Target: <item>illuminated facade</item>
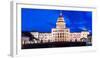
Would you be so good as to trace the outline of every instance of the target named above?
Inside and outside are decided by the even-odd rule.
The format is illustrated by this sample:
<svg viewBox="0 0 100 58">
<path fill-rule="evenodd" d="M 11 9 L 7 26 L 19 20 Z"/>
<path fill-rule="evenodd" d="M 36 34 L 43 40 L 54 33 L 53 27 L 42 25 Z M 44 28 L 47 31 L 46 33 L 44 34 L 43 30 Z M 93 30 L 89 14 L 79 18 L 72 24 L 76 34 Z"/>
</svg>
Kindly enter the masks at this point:
<svg viewBox="0 0 100 58">
<path fill-rule="evenodd" d="M 78 42 L 82 41 L 82 38 L 85 38 L 86 39 L 89 34 L 89 32 L 85 31 L 79 32 L 75 32 L 71 33 L 69 28 L 65 26 L 67 25 L 66 24 L 62 15 L 62 13 L 60 13 L 60 15 L 56 23 L 56 28 L 52 28 L 51 33 L 43 33 L 35 32 L 31 32 L 31 33 L 34 37 L 40 39 L 38 41 L 34 40 L 34 43 L 38 43 L 43 42 L 43 43 L 52 42 L 58 42 L 62 41 L 71 42 L 80 41 Z"/>
<path fill-rule="evenodd" d="M 66 24 L 62 15 L 62 13 L 60 13 L 60 15 L 58 19 L 56 24 L 56 28 L 53 28 L 52 31 L 52 35 L 53 39 L 51 40 L 58 41 L 72 41 L 73 42 L 78 41 L 82 41 L 81 38 L 87 38 L 87 37 L 89 33 L 90 32 L 84 31 L 80 32 L 76 33 L 78 32 L 71 33 L 69 28 L 66 27 Z"/>
<path fill-rule="evenodd" d="M 52 36 L 54 41 L 69 41 L 70 39 L 70 29 L 68 28 L 66 28 L 66 24 L 62 15 L 62 13 L 60 13 L 60 15 L 58 19 L 56 24 L 56 28 L 53 28 L 52 31 Z"/>
</svg>

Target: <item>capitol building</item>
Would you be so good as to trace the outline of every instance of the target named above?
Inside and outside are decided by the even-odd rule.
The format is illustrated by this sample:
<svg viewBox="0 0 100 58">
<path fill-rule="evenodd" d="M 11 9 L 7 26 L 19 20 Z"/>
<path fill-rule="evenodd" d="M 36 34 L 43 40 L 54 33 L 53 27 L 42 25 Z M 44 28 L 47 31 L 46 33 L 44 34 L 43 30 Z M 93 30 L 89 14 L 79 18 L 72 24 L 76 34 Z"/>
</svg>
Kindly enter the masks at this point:
<svg viewBox="0 0 100 58">
<path fill-rule="evenodd" d="M 51 31 L 51 33 L 44 33 L 34 32 L 30 32 L 34 37 L 38 39 L 38 40 L 33 39 L 34 42 L 32 43 L 40 43 L 42 40 L 43 43 L 54 42 L 61 42 L 59 41 L 63 42 L 61 41 L 72 42 L 76 42 L 74 41 L 82 42 L 83 41 L 82 38 L 86 38 L 87 39 L 88 34 L 89 36 L 89 32 L 88 31 L 74 32 L 71 33 L 70 30 L 70 28 L 66 27 L 66 22 L 64 20 L 64 16 L 63 18 L 62 14 L 61 12 L 57 20 L 56 24 L 56 28 L 52 28 Z M 27 40 L 28 42 L 28 38 L 24 39 L 26 38 L 21 38 L 24 40 L 22 41 Z"/>
</svg>

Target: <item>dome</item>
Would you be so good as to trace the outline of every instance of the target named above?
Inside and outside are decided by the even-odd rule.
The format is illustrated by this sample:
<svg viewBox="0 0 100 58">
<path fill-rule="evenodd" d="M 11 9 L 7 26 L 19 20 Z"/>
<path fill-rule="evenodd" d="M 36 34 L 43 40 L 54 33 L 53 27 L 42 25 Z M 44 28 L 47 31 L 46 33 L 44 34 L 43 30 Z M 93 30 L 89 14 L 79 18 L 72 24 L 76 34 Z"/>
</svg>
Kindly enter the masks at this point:
<svg viewBox="0 0 100 58">
<path fill-rule="evenodd" d="M 57 25 L 57 28 L 65 28 L 65 23 L 64 18 L 62 14 L 62 12 L 61 12 L 59 17 L 58 18 L 56 25 Z"/>
</svg>

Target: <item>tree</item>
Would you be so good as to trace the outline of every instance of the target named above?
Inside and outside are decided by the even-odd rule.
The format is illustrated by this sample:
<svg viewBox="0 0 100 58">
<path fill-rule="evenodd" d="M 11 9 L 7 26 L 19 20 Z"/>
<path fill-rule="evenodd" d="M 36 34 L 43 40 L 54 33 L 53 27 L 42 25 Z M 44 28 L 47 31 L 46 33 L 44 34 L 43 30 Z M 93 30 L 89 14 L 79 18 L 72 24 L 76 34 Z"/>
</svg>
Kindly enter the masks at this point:
<svg viewBox="0 0 100 58">
<path fill-rule="evenodd" d="M 22 32 L 22 36 L 24 36 L 29 37 L 29 41 L 32 41 L 33 39 L 38 40 L 40 39 L 34 37 L 34 35 L 33 35 L 29 32 Z"/>
<path fill-rule="evenodd" d="M 87 38 L 84 38 L 84 37 L 80 39 L 82 42 L 87 42 Z"/>
</svg>

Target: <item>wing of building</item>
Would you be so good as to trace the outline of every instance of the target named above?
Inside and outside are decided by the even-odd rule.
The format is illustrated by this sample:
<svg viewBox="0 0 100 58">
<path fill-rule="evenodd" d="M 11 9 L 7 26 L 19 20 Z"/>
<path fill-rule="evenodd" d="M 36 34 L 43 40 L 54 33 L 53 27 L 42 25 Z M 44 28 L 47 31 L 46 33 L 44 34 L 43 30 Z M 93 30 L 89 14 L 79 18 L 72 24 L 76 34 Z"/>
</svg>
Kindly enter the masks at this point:
<svg viewBox="0 0 100 58">
<path fill-rule="evenodd" d="M 57 20 L 56 24 L 56 28 L 52 28 L 51 33 L 43 33 L 35 32 L 31 32 L 31 34 L 35 37 L 39 39 L 39 41 L 42 41 L 44 43 L 49 42 L 53 42 L 66 41 L 67 42 L 72 41 L 73 42 L 78 41 L 82 41 L 82 38 L 87 38 L 87 37 L 89 34 L 89 32 L 85 31 L 79 32 L 75 32 L 71 33 L 70 30 L 70 28 L 66 27 L 66 24 L 63 16 L 61 12 Z"/>
</svg>

